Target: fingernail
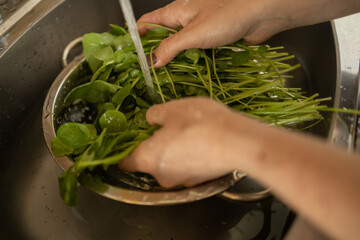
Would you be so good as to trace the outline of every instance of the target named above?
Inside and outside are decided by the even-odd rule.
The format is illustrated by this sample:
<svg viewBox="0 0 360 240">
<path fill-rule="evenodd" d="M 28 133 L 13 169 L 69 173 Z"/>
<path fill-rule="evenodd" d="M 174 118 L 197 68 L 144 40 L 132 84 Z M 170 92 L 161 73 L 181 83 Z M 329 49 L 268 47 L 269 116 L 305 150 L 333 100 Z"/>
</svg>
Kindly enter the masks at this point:
<svg viewBox="0 0 360 240">
<path fill-rule="evenodd" d="M 152 55 L 150 59 L 150 55 L 149 55 L 145 58 L 147 58 L 147 63 L 150 68 L 151 66 L 151 60 L 152 57 L 152 61 L 153 65 L 155 65 L 157 61 L 157 57 L 156 57 L 155 53 L 152 53 Z"/>
</svg>

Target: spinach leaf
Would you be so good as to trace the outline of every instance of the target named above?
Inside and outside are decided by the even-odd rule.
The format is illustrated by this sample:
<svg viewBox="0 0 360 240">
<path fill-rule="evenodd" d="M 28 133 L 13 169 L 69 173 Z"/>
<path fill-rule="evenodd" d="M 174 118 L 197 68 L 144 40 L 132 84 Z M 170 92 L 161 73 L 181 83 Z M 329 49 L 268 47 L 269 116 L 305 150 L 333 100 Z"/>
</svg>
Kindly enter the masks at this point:
<svg viewBox="0 0 360 240">
<path fill-rule="evenodd" d="M 99 122 L 102 129 L 104 129 L 106 128 L 108 132 L 119 132 L 124 131 L 127 127 L 127 121 L 126 117 L 122 112 L 115 110 L 108 110 L 101 116 Z"/>
<path fill-rule="evenodd" d="M 125 35 L 127 32 L 124 28 L 119 26 L 115 24 L 110 24 L 111 28 L 109 31 L 109 33 L 115 36 L 118 36 Z"/>
<path fill-rule="evenodd" d="M 200 49 L 196 48 L 191 48 L 193 49 L 188 49 L 185 51 L 185 55 L 188 59 L 192 60 L 193 64 L 197 64 L 199 60 L 200 56 Z"/>
<path fill-rule="evenodd" d="M 62 142 L 59 138 L 60 137 L 54 137 L 51 142 L 52 152 L 57 156 L 64 156 L 72 154 L 74 150 L 72 149 L 74 148 L 69 147 Z"/>
<path fill-rule="evenodd" d="M 244 50 L 246 51 L 234 52 L 234 54 L 232 56 L 232 65 L 235 66 L 240 66 L 248 61 L 248 60 L 250 53 L 251 52 Z"/>
<path fill-rule="evenodd" d="M 127 84 L 122 88 L 112 97 L 111 102 L 115 105 L 119 107 L 120 107 L 124 100 L 124 99 L 130 95 L 132 87 L 131 84 Z"/>
<path fill-rule="evenodd" d="M 83 100 L 92 103 L 104 103 L 108 101 L 115 93 L 120 87 L 120 86 L 108 83 L 104 81 L 100 80 L 96 80 L 93 82 L 86 83 L 75 88 L 69 93 L 65 99 L 65 103 L 69 103 L 73 102 L 77 100 Z"/>
<path fill-rule="evenodd" d="M 89 64 L 91 70 L 94 72 L 102 65 L 102 61 L 93 56 L 94 53 L 100 49 L 100 48 L 105 47 L 111 44 L 114 38 L 113 34 L 107 33 L 88 33 L 83 36 L 82 45 L 83 43 L 83 53 L 86 59 Z"/>
<path fill-rule="evenodd" d="M 149 128 L 149 126 L 146 120 L 146 113 L 147 109 L 143 109 L 139 110 L 139 111 L 135 113 L 134 122 L 139 128 L 143 128 L 145 129 Z"/>
<path fill-rule="evenodd" d="M 103 183 L 101 178 L 97 175 L 95 175 L 95 176 L 87 172 L 81 172 L 78 178 L 78 180 L 80 184 L 88 189 L 92 190 L 96 192 L 105 192 L 108 190 L 109 186 L 108 184 Z"/>
<path fill-rule="evenodd" d="M 58 128 L 57 132 L 57 136 L 58 140 L 56 140 L 56 142 L 60 141 L 62 144 L 71 149 L 81 148 L 87 145 L 96 138 L 97 135 L 93 125 L 90 125 L 78 123 L 73 123 L 69 122 L 62 125 Z"/>
<path fill-rule="evenodd" d="M 129 33 L 124 34 L 126 35 L 121 35 L 114 38 L 113 37 L 112 46 L 115 50 L 122 50 L 127 48 L 133 44 L 132 39 Z"/>
<path fill-rule="evenodd" d="M 74 166 L 71 166 L 58 178 L 60 195 L 65 203 L 70 206 L 73 206 L 77 205 L 78 201 L 77 190 L 77 173 L 78 172 L 74 171 Z"/>
</svg>

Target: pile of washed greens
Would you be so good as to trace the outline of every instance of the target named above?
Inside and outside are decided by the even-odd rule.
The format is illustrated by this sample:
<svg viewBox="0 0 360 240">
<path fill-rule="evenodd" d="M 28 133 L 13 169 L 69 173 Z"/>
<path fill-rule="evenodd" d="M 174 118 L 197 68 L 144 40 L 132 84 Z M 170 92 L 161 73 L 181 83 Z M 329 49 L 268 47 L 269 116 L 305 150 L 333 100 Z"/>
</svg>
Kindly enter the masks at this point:
<svg viewBox="0 0 360 240">
<path fill-rule="evenodd" d="M 64 108 L 74 108 L 92 109 L 92 115 L 85 120 L 81 117 L 77 119 L 66 118 L 57 129 L 57 137 L 52 140 L 52 152 L 58 156 L 69 156 L 75 163 L 59 177 L 60 194 L 67 205 L 77 205 L 77 184 L 87 182 L 86 186 L 101 186 L 101 178 L 92 172 L 97 168 L 107 169 L 112 165 L 116 164 L 129 154 L 140 142 L 148 138 L 157 129 L 148 125 L 145 118 L 146 111 L 153 103 L 153 98 L 149 96 L 130 34 L 121 26 L 111 25 L 111 30 L 103 33 L 91 33 L 83 35 L 83 53 L 92 73 L 87 82 L 72 89 L 65 99 Z M 245 113 L 273 125 L 302 129 L 311 126 L 323 118 L 318 111 L 327 107 L 320 102 L 329 99 L 318 99 L 317 94 L 307 97 L 301 89 L 285 87 L 285 82 L 293 77 L 288 73 L 301 66 L 299 64 L 291 65 L 285 62 L 295 57 L 282 51 L 283 47 L 271 47 L 266 45 L 254 46 L 245 46 L 239 41 L 230 45 L 209 49 L 189 49 L 182 52 L 169 64 L 159 69 L 151 68 L 155 91 L 162 102 L 189 96 L 206 96 L 219 101 L 235 110 Z M 141 40 L 146 54 L 150 56 L 163 39 L 176 32 L 175 30 L 155 25 Z"/>
</svg>

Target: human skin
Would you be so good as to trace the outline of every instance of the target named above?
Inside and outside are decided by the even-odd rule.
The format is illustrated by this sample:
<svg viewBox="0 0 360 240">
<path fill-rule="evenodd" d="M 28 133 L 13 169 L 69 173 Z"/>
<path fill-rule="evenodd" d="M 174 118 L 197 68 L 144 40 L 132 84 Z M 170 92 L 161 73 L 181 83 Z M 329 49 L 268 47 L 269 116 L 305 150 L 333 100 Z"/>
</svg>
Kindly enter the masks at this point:
<svg viewBox="0 0 360 240">
<path fill-rule="evenodd" d="M 360 224 L 360 159 L 358 155 L 351 154 L 322 140 L 300 133 L 271 126 L 234 111 L 213 100 L 197 97 L 171 101 L 167 103 L 151 107 L 146 114 L 148 124 L 161 126 L 160 130 L 156 131 L 153 136 L 143 142 L 134 150 L 132 154 L 120 163 L 119 167 L 126 170 L 145 172 L 154 176 L 163 187 L 170 187 L 178 185 L 192 186 L 228 173 L 236 169 L 242 170 L 261 183 L 271 188 L 272 192 L 296 211 L 335 239 L 360 239 Z"/>
<path fill-rule="evenodd" d="M 204 49 L 232 43 L 240 39 L 244 39 L 246 44 L 258 44 L 268 39 L 275 34 L 282 31 L 293 28 L 317 23 L 333 19 L 360 11 L 360 0 L 354 0 L 247 0 L 177 0 L 164 7 L 144 15 L 137 21 L 140 23 L 152 23 L 161 25 L 176 29 L 183 26 L 183 29 L 177 33 L 162 41 L 160 45 L 155 51 L 156 60 L 155 67 L 160 67 L 165 65 L 169 62 L 180 52 L 185 49 L 192 48 L 202 48 Z M 140 34 L 146 33 L 151 27 L 140 25 L 138 27 Z"/>
</svg>

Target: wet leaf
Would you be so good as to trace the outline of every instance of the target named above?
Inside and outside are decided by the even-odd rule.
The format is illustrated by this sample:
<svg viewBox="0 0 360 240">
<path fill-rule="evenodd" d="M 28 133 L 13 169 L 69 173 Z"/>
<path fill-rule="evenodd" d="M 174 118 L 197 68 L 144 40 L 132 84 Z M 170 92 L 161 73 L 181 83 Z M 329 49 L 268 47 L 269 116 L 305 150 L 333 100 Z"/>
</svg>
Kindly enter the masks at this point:
<svg viewBox="0 0 360 240">
<path fill-rule="evenodd" d="M 239 66 L 247 62 L 249 57 L 250 53 L 249 51 L 241 51 L 239 52 L 234 52 L 234 54 L 232 56 L 232 65 L 235 66 Z"/>
<path fill-rule="evenodd" d="M 73 149 L 73 148 L 67 146 L 63 143 L 62 142 L 58 137 L 54 137 L 51 142 L 52 152 L 57 156 L 64 156 L 72 154 L 74 150 Z"/>
<path fill-rule="evenodd" d="M 92 103 L 104 103 L 108 101 L 115 93 L 120 87 L 116 85 L 108 83 L 104 81 L 100 80 L 96 80 L 93 82 L 87 83 L 82 85 L 75 88 L 69 93 L 65 99 L 65 103 L 72 102 L 73 102 L 77 100 L 83 100 Z"/>
<path fill-rule="evenodd" d="M 89 127 L 89 125 L 78 123 L 73 123 L 69 122 L 62 125 L 58 128 L 57 133 L 57 137 L 66 147 L 74 149 L 81 148 L 89 144 L 96 136 L 96 130 L 94 130 L 94 127 Z"/>
<path fill-rule="evenodd" d="M 127 96 L 128 97 L 130 95 L 132 88 L 131 84 L 128 84 L 122 88 L 112 97 L 111 101 L 115 106 L 119 106 L 120 107 L 123 102 Z"/>
<path fill-rule="evenodd" d="M 108 132 L 119 132 L 124 131 L 127 127 L 127 121 L 126 117 L 122 112 L 115 110 L 108 110 L 101 116 L 99 122 L 102 129 L 104 129 L 106 128 Z"/>
<path fill-rule="evenodd" d="M 74 206 L 77 205 L 78 201 L 77 190 L 77 174 L 74 170 L 73 172 L 73 167 L 70 167 L 58 178 L 60 195 L 65 203 L 70 206 Z"/>
</svg>

